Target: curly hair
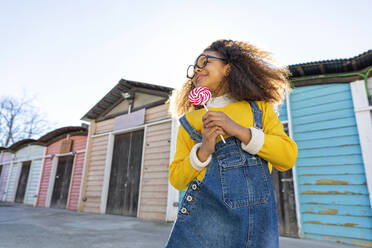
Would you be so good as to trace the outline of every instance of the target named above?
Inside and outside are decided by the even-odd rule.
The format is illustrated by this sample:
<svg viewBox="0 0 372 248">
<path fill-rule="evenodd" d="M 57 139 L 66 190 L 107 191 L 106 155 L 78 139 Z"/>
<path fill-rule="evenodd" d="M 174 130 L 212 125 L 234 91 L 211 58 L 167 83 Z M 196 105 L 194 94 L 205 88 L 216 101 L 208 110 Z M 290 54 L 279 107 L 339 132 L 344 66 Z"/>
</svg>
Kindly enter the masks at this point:
<svg viewBox="0 0 372 248">
<path fill-rule="evenodd" d="M 232 97 L 239 101 L 243 100 L 250 101 L 265 101 L 271 103 L 275 111 L 277 111 L 278 105 L 282 103 L 285 96 L 285 91 L 291 91 L 291 87 L 288 79 L 290 73 L 287 67 L 278 67 L 274 65 L 274 60 L 270 54 L 250 43 L 230 40 L 217 40 L 207 47 L 204 51 L 212 51 L 216 52 L 225 59 L 230 66 L 229 70 L 226 76 L 219 85 L 219 90 L 225 87 Z M 189 92 L 195 87 L 191 80 L 187 80 L 180 89 L 174 89 L 168 102 L 170 105 L 169 112 L 174 117 L 178 117 L 188 112 L 202 108 L 202 106 L 195 106 L 188 101 Z"/>
</svg>

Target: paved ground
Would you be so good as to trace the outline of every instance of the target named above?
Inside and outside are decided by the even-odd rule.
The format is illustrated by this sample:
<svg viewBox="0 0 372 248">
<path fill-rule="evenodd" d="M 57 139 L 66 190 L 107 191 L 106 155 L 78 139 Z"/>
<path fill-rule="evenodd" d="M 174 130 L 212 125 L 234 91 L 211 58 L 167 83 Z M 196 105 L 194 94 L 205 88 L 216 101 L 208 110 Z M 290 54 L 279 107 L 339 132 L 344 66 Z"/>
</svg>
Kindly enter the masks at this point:
<svg viewBox="0 0 372 248">
<path fill-rule="evenodd" d="M 153 221 L 145 221 L 132 217 L 83 213 L 73 211 L 47 208 L 35 208 L 18 204 L 12 204 L 0 202 L 0 248 L 38 248 L 42 247 L 59 248 L 107 248 L 111 247 L 120 248 L 152 248 L 163 247 L 167 240 L 172 227 L 172 223 L 168 223 Z M 344 248 L 357 246 L 352 246 L 340 245 L 335 243 L 285 238 L 280 238 L 280 248 L 329 248 L 337 247 Z"/>
</svg>

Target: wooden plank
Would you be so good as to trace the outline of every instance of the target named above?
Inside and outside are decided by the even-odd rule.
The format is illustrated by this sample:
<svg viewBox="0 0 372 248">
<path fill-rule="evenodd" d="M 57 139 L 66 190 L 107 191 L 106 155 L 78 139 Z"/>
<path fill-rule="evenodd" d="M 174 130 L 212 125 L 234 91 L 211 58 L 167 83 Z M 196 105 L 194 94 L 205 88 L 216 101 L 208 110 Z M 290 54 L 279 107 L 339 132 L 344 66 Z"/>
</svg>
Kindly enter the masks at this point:
<svg viewBox="0 0 372 248">
<path fill-rule="evenodd" d="M 325 205 L 315 204 L 303 204 L 301 207 L 301 212 L 304 213 L 309 213 L 322 215 L 323 214 L 328 214 L 328 215 L 332 214 L 342 216 L 353 216 L 368 217 L 372 217 L 372 209 L 368 207 L 364 206 L 349 205 L 341 205 L 329 204 Z"/>
<path fill-rule="evenodd" d="M 354 116 L 349 118 L 337 119 L 335 120 L 323 121 L 321 125 L 318 124 L 320 123 L 312 123 L 306 124 L 299 126 L 294 126 L 293 131 L 297 133 L 310 132 L 321 130 L 335 129 L 345 127 L 350 127 L 355 126 L 355 120 Z"/>
<path fill-rule="evenodd" d="M 103 182 L 101 181 L 89 181 L 88 183 L 87 181 L 87 186 L 101 186 L 102 188 Z"/>
<path fill-rule="evenodd" d="M 348 108 L 346 109 L 342 109 L 336 110 L 331 113 L 322 113 L 314 115 L 298 117 L 292 121 L 293 125 L 301 125 L 309 123 L 313 123 L 316 122 L 329 120 L 334 119 L 340 119 L 350 117 L 354 115 L 353 109 L 352 108 Z"/>
<path fill-rule="evenodd" d="M 318 105 L 322 105 L 339 102 L 340 100 L 344 101 L 345 100 L 349 100 L 351 99 L 351 95 L 349 93 L 349 89 L 345 89 L 343 90 L 338 92 L 332 93 L 326 95 L 313 97 L 309 98 L 304 98 L 300 101 L 295 104 L 291 110 L 298 110 L 302 109 L 311 108 L 314 106 Z"/>
<path fill-rule="evenodd" d="M 162 153 L 156 152 L 158 153 L 145 153 L 144 157 L 148 160 L 154 159 L 158 160 L 156 159 L 161 159 L 168 158 L 169 160 L 169 154 Z"/>
<path fill-rule="evenodd" d="M 143 172 L 143 177 L 144 179 L 155 178 L 163 178 L 167 180 L 168 180 L 168 173 L 166 172 L 145 172 L 144 174 Z"/>
<path fill-rule="evenodd" d="M 107 153 L 106 149 L 107 151 L 107 146 L 96 146 L 98 147 L 93 147 L 90 156 L 97 155 L 105 155 Z"/>
<path fill-rule="evenodd" d="M 328 204 L 339 205 L 346 205 L 369 206 L 369 199 L 368 195 L 351 195 L 347 194 L 343 195 L 339 195 L 335 194 L 330 197 L 330 195 L 316 195 L 314 198 L 314 195 L 308 194 L 304 194 L 300 196 L 301 202 L 301 204 L 320 204 L 324 205 Z"/>
<path fill-rule="evenodd" d="M 90 170 L 88 173 L 89 176 L 95 176 L 104 175 L 104 172 L 100 170 Z"/>
<path fill-rule="evenodd" d="M 101 192 L 99 191 L 87 191 L 86 193 L 86 197 L 100 197 L 101 196 Z"/>
<path fill-rule="evenodd" d="M 310 157 L 335 156 L 348 154 L 352 155 L 361 154 L 361 150 L 359 145 L 346 145 L 348 146 L 333 147 L 329 147 L 326 149 L 322 148 L 316 149 L 309 149 L 307 150 L 303 149 L 299 149 L 298 151 L 298 155 L 299 157 L 303 157 L 305 158 Z"/>
<path fill-rule="evenodd" d="M 340 226 L 321 224 L 309 223 L 305 225 L 304 224 L 303 230 L 306 238 L 306 234 L 313 234 L 330 235 L 342 237 L 355 238 L 357 237 L 372 240 L 372 233 L 370 229 L 364 228 L 358 228 L 346 226 Z"/>
<path fill-rule="evenodd" d="M 360 155 L 358 154 L 349 154 L 347 155 L 338 155 L 336 160 L 332 158 L 334 157 L 330 156 L 325 157 L 321 156 L 312 158 L 300 157 L 298 157 L 297 162 L 298 165 L 303 166 L 329 166 L 350 165 L 358 165 L 363 164 L 363 162 Z"/>
<path fill-rule="evenodd" d="M 341 132 L 344 135 L 358 135 L 358 132 L 354 125 L 349 127 L 341 127 L 337 129 L 319 130 L 315 130 L 311 131 L 311 135 L 309 135 L 309 132 L 295 133 L 296 142 L 300 142 L 306 140 L 313 140 L 321 138 L 339 137 Z"/>
<path fill-rule="evenodd" d="M 92 148 L 95 148 L 96 149 L 100 147 L 106 147 L 108 143 L 107 138 L 106 136 L 102 136 L 106 139 L 102 140 L 101 139 L 99 140 L 93 139 Z"/>
<path fill-rule="evenodd" d="M 161 104 L 163 105 L 159 105 L 151 108 L 146 109 L 146 114 L 149 113 L 149 114 L 159 112 L 167 111 L 169 108 L 169 104 Z"/>
<path fill-rule="evenodd" d="M 150 198 L 141 198 L 141 206 L 146 205 L 150 206 L 155 205 L 160 205 L 164 207 L 165 210 L 166 208 L 166 206 L 167 202 L 162 200 Z"/>
<path fill-rule="evenodd" d="M 166 134 L 168 135 L 159 135 L 147 136 L 146 141 L 146 142 L 152 144 L 150 143 L 156 142 L 167 141 L 169 144 L 170 140 L 170 134 Z"/>
<path fill-rule="evenodd" d="M 96 170 L 94 169 L 92 168 L 100 169 L 104 170 L 105 166 L 105 161 L 103 160 L 92 160 L 94 161 L 90 161 L 90 165 L 89 169 Z"/>
<path fill-rule="evenodd" d="M 143 185 L 147 185 L 145 184 L 152 185 L 160 185 L 166 183 L 164 182 L 168 183 L 167 179 L 166 181 L 165 178 L 143 178 L 143 182 L 142 180 Z"/>
<path fill-rule="evenodd" d="M 354 238 L 348 238 L 337 236 L 330 235 L 314 234 L 306 234 L 306 238 L 308 239 L 312 239 L 330 242 L 333 242 L 341 244 L 350 244 L 354 246 L 361 246 L 359 247 L 366 246 L 371 246 L 371 240 L 369 240 L 361 238 L 356 239 Z"/>
<path fill-rule="evenodd" d="M 145 155 L 156 154 L 156 153 L 160 153 L 164 155 L 163 158 L 165 158 L 169 157 L 169 153 L 170 149 L 169 144 L 167 141 L 168 145 L 162 145 L 150 147 L 146 147 L 145 151 Z M 152 142 L 151 146 L 153 144 Z"/>
<path fill-rule="evenodd" d="M 104 175 L 103 174 L 101 175 L 91 175 L 93 176 L 88 175 L 88 181 L 99 181 L 103 180 Z"/>
<path fill-rule="evenodd" d="M 359 136 L 357 135 L 349 135 L 345 136 L 329 138 L 319 139 L 304 141 L 301 142 L 301 149 L 302 149 L 323 148 L 350 145 L 359 145 Z"/>
<path fill-rule="evenodd" d="M 336 195 L 334 194 L 341 195 L 367 195 L 368 191 L 364 184 L 360 185 L 299 185 L 299 191 L 303 194 L 311 194 L 315 196 L 313 197 L 317 197 L 316 195 L 324 194 L 327 195 Z"/>
<path fill-rule="evenodd" d="M 146 137 L 150 136 L 159 135 L 168 135 L 169 133 L 169 137 L 171 135 L 170 124 L 169 127 L 166 128 L 166 127 L 162 130 L 151 131 L 147 131 L 146 136 Z"/>
<path fill-rule="evenodd" d="M 171 121 L 163 123 L 160 124 L 154 125 L 149 126 L 147 130 L 148 132 L 152 132 L 166 130 L 171 128 Z"/>
<path fill-rule="evenodd" d="M 167 169 L 169 166 L 169 158 L 162 158 L 164 159 L 155 160 L 157 161 L 149 159 L 144 159 L 144 163 L 142 163 L 146 166 L 144 167 L 156 166 L 160 166 L 158 165 L 165 166 L 166 166 Z"/>
<path fill-rule="evenodd" d="M 87 200 L 84 204 L 85 207 L 90 208 L 99 208 L 99 202 L 88 201 Z"/>
<path fill-rule="evenodd" d="M 142 210 L 139 214 L 139 218 L 142 219 L 150 219 L 165 220 L 165 213 L 160 213 L 146 212 L 142 212 Z"/>
<path fill-rule="evenodd" d="M 161 165 L 163 166 L 154 166 L 144 167 L 144 170 L 143 171 L 147 173 L 158 172 L 162 172 L 168 174 L 169 172 L 167 166 Z"/>
<path fill-rule="evenodd" d="M 151 185 L 147 184 L 143 184 L 142 191 L 145 192 L 145 191 L 148 192 L 167 192 L 168 190 L 168 186 L 167 184 Z"/>
<path fill-rule="evenodd" d="M 320 215 L 316 214 L 304 213 L 303 218 L 304 223 L 314 223 L 328 225 L 346 226 L 351 227 L 365 228 L 372 229 L 372 217 L 358 216 L 350 216 L 330 215 L 324 214 Z"/>
<path fill-rule="evenodd" d="M 165 213 L 166 209 L 166 204 L 164 205 L 142 205 L 141 203 L 141 206 L 140 211 L 143 212 L 160 213 Z"/>
<path fill-rule="evenodd" d="M 364 173 L 363 174 L 343 175 L 318 175 L 300 176 L 299 178 L 302 185 L 341 185 L 350 185 L 354 184 L 359 185 L 365 185 L 366 181 Z"/>
<path fill-rule="evenodd" d="M 93 207 L 95 208 L 91 207 L 84 207 L 84 212 L 93 213 L 100 213 L 100 212 L 99 208 Z"/>
<path fill-rule="evenodd" d="M 103 133 L 112 131 L 114 128 L 114 119 L 110 119 L 108 120 L 102 121 L 97 123 L 97 128 L 95 134 Z"/>
<path fill-rule="evenodd" d="M 89 169 L 89 171 L 104 171 L 102 172 L 104 175 L 105 165 L 98 161 L 94 161 L 98 163 L 96 165 L 92 165 Z"/>
<path fill-rule="evenodd" d="M 143 193 L 142 191 L 142 198 L 154 198 L 165 199 L 166 201 L 167 197 L 167 192 L 148 192 L 144 191 Z"/>
<path fill-rule="evenodd" d="M 301 166 L 296 166 L 296 169 L 297 175 L 301 176 L 312 175 L 341 175 L 350 174 L 348 175 L 357 174 L 363 174 L 364 172 L 363 164 L 341 164 L 337 165 L 327 166 L 320 164 L 315 164 L 314 162 L 313 166 L 309 165 L 305 166 L 304 167 L 302 163 Z M 342 163 L 341 161 L 338 163 Z"/>
<path fill-rule="evenodd" d="M 104 143 L 105 141 L 107 144 L 107 136 L 99 136 L 97 137 L 92 137 L 92 144 Z"/>
</svg>

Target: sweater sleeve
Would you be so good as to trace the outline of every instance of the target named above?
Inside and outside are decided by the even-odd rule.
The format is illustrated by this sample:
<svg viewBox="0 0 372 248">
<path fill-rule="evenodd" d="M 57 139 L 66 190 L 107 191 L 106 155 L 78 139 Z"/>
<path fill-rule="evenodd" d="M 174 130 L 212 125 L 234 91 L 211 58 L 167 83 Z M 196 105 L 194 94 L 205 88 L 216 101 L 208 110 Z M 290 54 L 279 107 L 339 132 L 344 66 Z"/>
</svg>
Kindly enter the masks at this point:
<svg viewBox="0 0 372 248">
<path fill-rule="evenodd" d="M 202 170 L 198 170 L 193 167 L 197 166 L 191 164 L 190 158 L 190 154 L 191 150 L 197 143 L 191 139 L 189 135 L 186 131 L 181 125 L 178 130 L 176 146 L 176 151 L 174 155 L 173 160 L 169 167 L 169 178 L 170 184 L 174 187 L 179 190 L 186 190 L 192 180 L 198 176 Z"/>
<path fill-rule="evenodd" d="M 264 143 L 257 155 L 261 157 L 273 165 L 277 170 L 281 171 L 285 171 L 291 169 L 295 164 L 297 157 L 297 152 L 298 152 L 296 143 L 284 132 L 283 126 L 281 122 L 278 118 L 273 109 L 270 103 L 264 102 L 263 107 L 263 120 Z"/>
</svg>

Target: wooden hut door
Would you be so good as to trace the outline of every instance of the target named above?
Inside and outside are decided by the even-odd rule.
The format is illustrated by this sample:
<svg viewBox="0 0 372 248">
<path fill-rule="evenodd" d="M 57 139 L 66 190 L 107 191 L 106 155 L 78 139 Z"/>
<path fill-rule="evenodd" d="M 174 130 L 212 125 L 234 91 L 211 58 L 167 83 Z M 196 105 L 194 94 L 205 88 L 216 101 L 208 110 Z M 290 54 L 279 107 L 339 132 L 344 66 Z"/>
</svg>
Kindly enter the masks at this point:
<svg viewBox="0 0 372 248">
<path fill-rule="evenodd" d="M 25 161 L 27 162 L 23 162 L 22 165 L 21 172 L 18 184 L 16 195 L 15 202 L 19 203 L 23 203 L 27 185 L 28 177 L 30 169 L 31 161 Z"/>
<path fill-rule="evenodd" d="M 130 216 L 136 216 L 138 207 L 139 189 L 143 143 L 144 131 L 140 130 L 115 136 L 114 148 L 112 158 L 112 162 L 110 180 L 106 212 L 110 214 L 114 214 Z"/>
<path fill-rule="evenodd" d="M 293 179 L 292 173 L 292 169 L 285 172 L 277 171 L 274 167 L 271 174 L 274 187 L 277 207 L 278 218 L 279 228 L 279 232 L 280 236 L 284 236 L 298 238 L 298 233 L 296 212 Z"/>
<path fill-rule="evenodd" d="M 72 171 L 73 163 L 73 156 L 66 156 L 64 157 L 60 157 L 58 160 L 57 170 L 55 178 L 53 193 L 51 203 L 51 207 L 58 208 L 66 208 L 67 201 L 69 190 Z"/>
<path fill-rule="evenodd" d="M 277 208 L 279 228 L 279 232 L 280 236 L 284 236 L 298 238 L 298 232 L 296 210 L 296 205 L 294 191 L 293 178 L 292 169 L 284 172 L 278 171 L 273 167 L 271 175 L 275 192 L 275 196 Z M 288 124 L 284 124 L 284 131 L 288 134 Z"/>
</svg>

